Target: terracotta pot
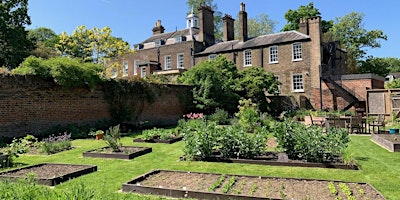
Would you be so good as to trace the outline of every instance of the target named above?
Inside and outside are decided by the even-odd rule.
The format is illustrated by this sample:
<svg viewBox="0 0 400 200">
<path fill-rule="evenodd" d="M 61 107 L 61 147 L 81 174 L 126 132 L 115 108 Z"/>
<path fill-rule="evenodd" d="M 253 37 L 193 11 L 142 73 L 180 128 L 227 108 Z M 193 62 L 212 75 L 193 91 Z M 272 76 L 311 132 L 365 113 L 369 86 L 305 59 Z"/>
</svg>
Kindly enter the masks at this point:
<svg viewBox="0 0 400 200">
<path fill-rule="evenodd" d="M 97 134 L 96 136 L 96 140 L 102 140 L 103 138 L 103 134 Z"/>
</svg>

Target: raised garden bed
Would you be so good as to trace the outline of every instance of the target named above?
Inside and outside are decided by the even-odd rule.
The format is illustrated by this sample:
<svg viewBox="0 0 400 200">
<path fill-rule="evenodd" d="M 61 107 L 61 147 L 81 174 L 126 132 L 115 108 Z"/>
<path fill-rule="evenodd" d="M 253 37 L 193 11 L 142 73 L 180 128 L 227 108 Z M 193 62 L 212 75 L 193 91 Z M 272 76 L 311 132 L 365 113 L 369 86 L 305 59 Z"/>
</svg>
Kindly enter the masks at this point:
<svg viewBox="0 0 400 200">
<path fill-rule="evenodd" d="M 373 134 L 372 132 L 371 136 L 371 140 L 377 144 L 388 150 L 392 152 L 400 152 L 400 135 L 398 134 Z"/>
<path fill-rule="evenodd" d="M 127 146 L 123 146 L 119 149 L 122 151 L 118 152 L 113 152 L 111 148 L 109 147 L 105 147 L 98 149 L 83 152 L 83 156 L 86 157 L 110 158 L 127 159 L 132 159 L 139 156 L 152 152 L 152 148 L 150 147 L 143 147 Z"/>
<path fill-rule="evenodd" d="M 14 180 L 22 178 L 27 178 L 27 174 L 33 174 L 36 181 L 40 184 L 46 185 L 53 186 L 58 184 L 80 176 L 86 174 L 91 173 L 97 171 L 97 166 L 91 165 L 62 164 L 48 163 L 43 163 L 41 164 L 34 165 L 12 170 L 3 172 L 0 173 L 0 179 L 9 179 Z"/>
<path fill-rule="evenodd" d="M 286 154 L 282 153 L 272 152 L 268 152 L 263 156 L 256 157 L 252 159 L 245 159 L 227 158 L 223 158 L 217 154 L 213 157 L 205 158 L 200 161 L 215 162 L 237 163 L 250 164 L 266 165 L 275 166 L 282 166 L 303 167 L 311 167 L 328 168 L 345 169 L 354 170 L 358 170 L 358 166 L 353 163 L 351 164 L 339 163 L 323 163 L 307 162 L 298 160 L 294 160 L 288 159 Z M 181 156 L 181 160 L 185 160 L 185 158 Z"/>
<path fill-rule="evenodd" d="M 381 193 L 368 183 L 361 183 L 337 181 L 306 179 L 282 178 L 270 177 L 221 174 L 175 171 L 160 170 L 154 170 L 123 184 L 122 189 L 125 192 L 133 192 L 145 194 L 152 194 L 178 198 L 218 199 L 336 199 L 348 199 L 353 198 L 359 200 L 368 199 L 372 199 L 376 200 L 385 199 Z"/>
<path fill-rule="evenodd" d="M 180 136 L 178 137 L 166 139 L 161 139 L 157 138 L 146 140 L 147 139 L 138 138 L 133 140 L 133 142 L 138 142 L 155 143 L 162 143 L 171 144 L 182 140 L 183 138 L 183 136 Z"/>
</svg>

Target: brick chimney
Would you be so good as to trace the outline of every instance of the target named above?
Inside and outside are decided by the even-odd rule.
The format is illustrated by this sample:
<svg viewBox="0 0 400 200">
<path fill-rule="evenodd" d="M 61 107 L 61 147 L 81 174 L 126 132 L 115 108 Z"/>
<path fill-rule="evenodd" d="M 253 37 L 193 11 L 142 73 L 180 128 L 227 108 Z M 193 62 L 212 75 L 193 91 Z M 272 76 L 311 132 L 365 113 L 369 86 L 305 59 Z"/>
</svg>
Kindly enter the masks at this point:
<svg viewBox="0 0 400 200">
<path fill-rule="evenodd" d="M 229 41 L 234 40 L 234 18 L 233 20 L 232 16 L 225 14 L 226 15 L 222 18 L 223 22 L 223 40 L 225 41 Z"/>
<path fill-rule="evenodd" d="M 198 40 L 204 42 L 206 46 L 210 45 L 215 44 L 214 27 L 214 17 L 213 15 L 214 11 L 208 6 L 204 6 L 204 5 L 199 8 L 200 31 L 199 32 Z"/>
<path fill-rule="evenodd" d="M 300 19 L 299 28 L 299 32 L 304 33 L 302 34 L 308 35 L 309 33 L 308 20 L 304 18 L 302 18 Z"/>
<path fill-rule="evenodd" d="M 153 31 L 153 35 L 161 34 L 164 33 L 165 29 L 161 24 L 161 20 L 158 20 L 155 25 L 155 27 L 151 30 Z"/>
<path fill-rule="evenodd" d="M 247 12 L 245 10 L 245 5 L 242 1 L 240 5 L 239 20 L 239 41 L 243 42 L 247 40 L 248 38 L 247 21 Z"/>
</svg>

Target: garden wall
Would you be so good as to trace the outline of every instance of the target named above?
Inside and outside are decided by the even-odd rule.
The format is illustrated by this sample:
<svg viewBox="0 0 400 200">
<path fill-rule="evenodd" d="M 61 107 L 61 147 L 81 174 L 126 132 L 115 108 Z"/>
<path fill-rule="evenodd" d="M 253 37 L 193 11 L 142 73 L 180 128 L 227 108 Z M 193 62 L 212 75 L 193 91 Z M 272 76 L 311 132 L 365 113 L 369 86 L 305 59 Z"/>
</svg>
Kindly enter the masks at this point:
<svg viewBox="0 0 400 200">
<path fill-rule="evenodd" d="M 110 105 L 106 99 L 103 91 L 100 87 L 91 91 L 88 89 L 65 89 L 57 85 L 51 80 L 43 80 L 37 77 L 31 76 L 0 76 L 0 137 L 16 137 L 23 136 L 27 134 L 38 134 L 59 125 L 78 124 L 78 125 L 91 124 L 105 120 L 111 120 L 111 116 Z M 138 95 L 132 95 L 129 106 L 133 106 L 132 110 L 136 110 L 134 118 L 128 122 L 135 124 L 144 121 L 148 121 L 153 125 L 168 125 L 176 123 L 186 110 L 187 103 L 181 97 L 190 94 L 190 88 L 186 86 L 165 85 L 162 87 L 153 84 L 152 89 L 157 94 L 152 103 L 141 100 L 133 99 Z"/>
</svg>

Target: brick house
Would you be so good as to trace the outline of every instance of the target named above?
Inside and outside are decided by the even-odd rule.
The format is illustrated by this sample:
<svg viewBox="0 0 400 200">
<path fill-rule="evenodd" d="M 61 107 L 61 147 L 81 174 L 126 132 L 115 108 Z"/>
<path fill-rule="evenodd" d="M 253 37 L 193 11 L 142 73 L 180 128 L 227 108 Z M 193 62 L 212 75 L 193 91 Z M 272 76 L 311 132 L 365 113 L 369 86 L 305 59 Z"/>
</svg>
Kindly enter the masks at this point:
<svg viewBox="0 0 400 200">
<path fill-rule="evenodd" d="M 336 92 L 346 90 L 339 82 L 343 82 L 342 75 L 347 73 L 346 52 L 339 48 L 337 42 L 323 43 L 321 29 L 321 16 L 300 20 L 298 31 L 290 31 L 264 35 L 252 38 L 248 38 L 247 27 L 247 14 L 245 10 L 245 4 L 240 3 L 238 35 L 236 40 L 234 33 L 234 19 L 229 15 L 223 16 L 223 41 L 215 42 L 214 31 L 213 10 L 207 6 L 200 7 L 198 16 L 192 13 L 186 17 L 186 29 L 165 33 L 160 20 L 156 22 L 152 36 L 139 44 L 135 44 L 135 53 L 125 56 L 117 62 L 123 62 L 123 72 L 120 76 L 129 78 L 138 77 L 143 77 L 150 74 L 167 75 L 176 75 L 200 62 L 214 58 L 219 54 L 234 62 L 240 70 L 250 66 L 257 66 L 275 74 L 280 83 L 279 94 L 266 94 L 275 112 L 295 107 L 313 108 L 317 109 L 322 108 L 347 109 L 358 105 L 359 100 L 356 95 L 350 92 Z M 338 96 L 348 95 L 339 103 L 337 102 Z"/>
</svg>

